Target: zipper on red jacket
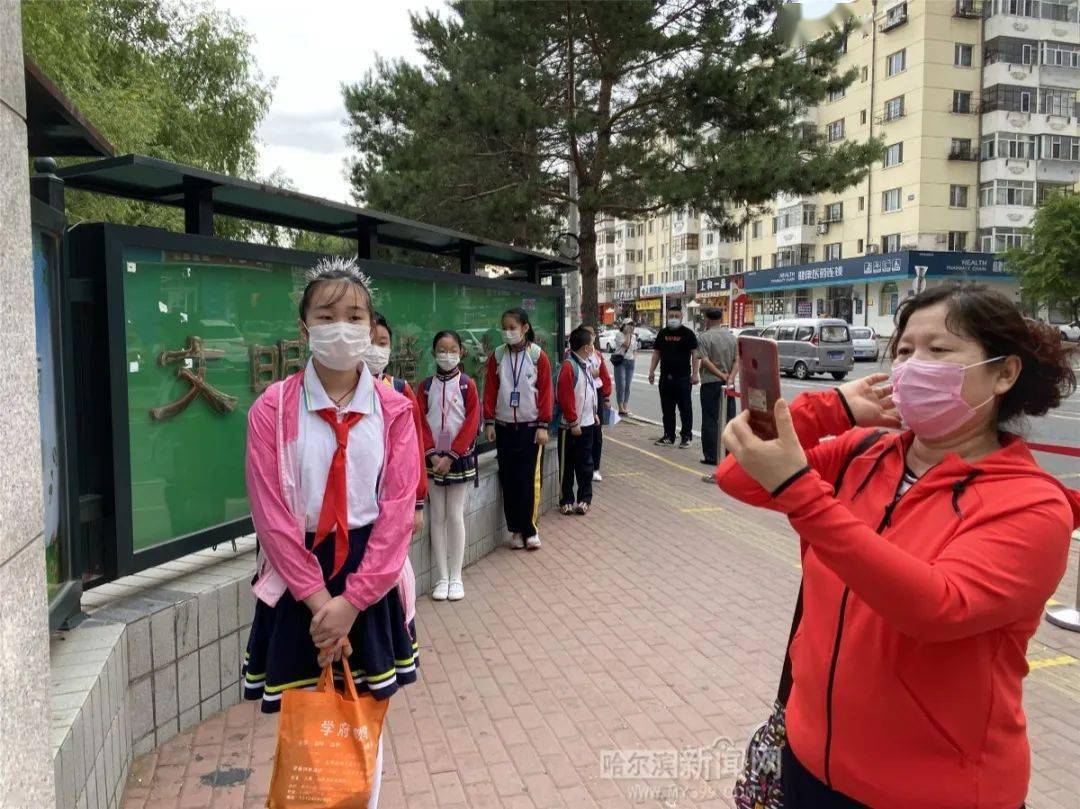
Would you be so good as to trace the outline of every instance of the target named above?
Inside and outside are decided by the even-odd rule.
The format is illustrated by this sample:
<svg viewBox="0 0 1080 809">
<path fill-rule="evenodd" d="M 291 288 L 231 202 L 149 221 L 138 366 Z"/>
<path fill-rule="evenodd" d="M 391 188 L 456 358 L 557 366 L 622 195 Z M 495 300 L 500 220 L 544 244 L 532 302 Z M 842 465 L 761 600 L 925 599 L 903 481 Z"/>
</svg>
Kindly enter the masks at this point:
<svg viewBox="0 0 1080 809">
<path fill-rule="evenodd" d="M 845 621 L 846 607 L 851 590 L 845 584 L 840 604 L 838 623 L 829 673 L 827 687 L 826 740 L 825 738 L 824 761 L 825 782 L 828 787 L 832 789 L 831 770 L 831 747 L 833 728 L 833 693 L 836 671 Z M 894 495 L 893 500 L 886 506 L 883 517 L 875 532 L 879 534 L 889 525 L 894 510 L 900 499 Z M 898 493 L 903 481 L 903 474 L 896 490 Z"/>
</svg>

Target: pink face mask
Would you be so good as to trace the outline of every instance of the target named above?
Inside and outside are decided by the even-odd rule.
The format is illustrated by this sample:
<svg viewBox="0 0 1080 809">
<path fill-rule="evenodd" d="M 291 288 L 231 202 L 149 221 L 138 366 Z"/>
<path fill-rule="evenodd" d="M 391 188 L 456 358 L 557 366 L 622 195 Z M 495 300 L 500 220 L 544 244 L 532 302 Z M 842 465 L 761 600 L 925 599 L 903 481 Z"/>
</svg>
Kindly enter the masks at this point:
<svg viewBox="0 0 1080 809">
<path fill-rule="evenodd" d="M 993 395 L 974 408 L 963 399 L 962 390 L 965 371 L 969 368 L 998 361 L 1002 356 L 967 366 L 947 362 L 925 361 L 912 358 L 896 365 L 892 371 L 893 401 L 904 423 L 920 437 L 931 440 L 951 434 L 972 419 L 978 410 L 995 399 Z"/>
</svg>

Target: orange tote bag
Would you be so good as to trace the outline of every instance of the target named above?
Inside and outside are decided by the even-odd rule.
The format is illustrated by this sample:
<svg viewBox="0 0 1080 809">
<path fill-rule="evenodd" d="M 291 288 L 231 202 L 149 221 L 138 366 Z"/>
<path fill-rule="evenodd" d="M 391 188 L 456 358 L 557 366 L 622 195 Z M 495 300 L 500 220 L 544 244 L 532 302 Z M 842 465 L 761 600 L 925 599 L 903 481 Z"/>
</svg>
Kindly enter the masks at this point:
<svg viewBox="0 0 1080 809">
<path fill-rule="evenodd" d="M 358 695 L 347 662 L 343 660 L 345 672 L 345 694 L 335 688 L 331 666 L 325 667 L 315 691 L 288 689 L 282 696 L 277 745 L 267 806 L 271 809 L 367 809 L 374 776 L 379 739 L 388 704 L 388 700 L 376 700 L 370 694 Z"/>
</svg>

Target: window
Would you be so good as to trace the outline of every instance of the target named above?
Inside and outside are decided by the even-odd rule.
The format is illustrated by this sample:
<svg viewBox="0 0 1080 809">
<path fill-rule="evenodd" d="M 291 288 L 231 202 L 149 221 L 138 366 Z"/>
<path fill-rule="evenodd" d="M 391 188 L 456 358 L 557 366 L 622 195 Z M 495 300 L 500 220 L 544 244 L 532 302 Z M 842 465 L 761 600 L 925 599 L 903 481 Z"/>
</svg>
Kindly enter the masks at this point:
<svg viewBox="0 0 1080 809">
<path fill-rule="evenodd" d="M 883 314 L 891 315 L 895 315 L 899 306 L 899 292 L 896 282 L 887 282 L 882 285 L 880 295 Z"/>
<path fill-rule="evenodd" d="M 799 326 L 796 332 L 795 340 L 802 342 L 809 341 L 813 336 L 814 330 L 812 326 Z"/>
<path fill-rule="evenodd" d="M 711 231 L 706 233 L 706 237 L 705 241 L 706 245 L 714 245 L 715 234 Z"/>
<path fill-rule="evenodd" d="M 762 256 L 756 256 L 751 259 L 751 269 L 754 271 L 758 271 L 762 269 Z"/>
<path fill-rule="evenodd" d="M 901 2 L 888 9 L 885 15 L 885 19 L 880 29 L 883 33 L 907 22 L 907 2 Z"/>
<path fill-rule="evenodd" d="M 850 342 L 850 334 L 847 326 L 831 325 L 827 325 L 820 328 L 820 338 L 822 343 L 845 343 Z"/>
<path fill-rule="evenodd" d="M 1080 161 L 1080 137 L 1071 136 L 1041 135 L 1040 156 L 1046 159 L 1054 159 L 1074 161 Z"/>
<path fill-rule="evenodd" d="M 986 160 L 1000 158 L 1032 159 L 1036 157 L 1038 141 L 1037 136 L 1014 133 L 998 133 L 983 137 L 981 145 L 981 159 Z"/>
<path fill-rule="evenodd" d="M 793 326 L 784 326 L 778 328 L 777 341 L 791 341 L 795 339 L 796 326 L 792 325 Z"/>
<path fill-rule="evenodd" d="M 735 259 L 732 263 L 732 270 L 733 274 L 742 274 L 744 270 L 744 259 Z"/>
<path fill-rule="evenodd" d="M 823 221 L 830 222 L 840 222 L 843 218 L 843 202 L 835 202 L 825 206 Z"/>
<path fill-rule="evenodd" d="M 864 241 L 861 237 L 857 242 L 857 253 L 861 255 L 864 251 Z"/>
<path fill-rule="evenodd" d="M 655 247 L 648 247 L 648 260 L 653 261 L 655 257 Z"/>
<path fill-rule="evenodd" d="M 637 255 L 636 259 L 639 263 L 643 261 L 643 251 L 641 250 L 637 250 Z"/>
<path fill-rule="evenodd" d="M 886 72 L 887 76 L 892 76 L 904 71 L 906 67 L 906 50 L 901 50 L 887 56 L 886 63 Z"/>
<path fill-rule="evenodd" d="M 900 234 L 891 234 L 882 237 L 882 253 L 898 252 L 900 248 Z"/>
<path fill-rule="evenodd" d="M 689 250 L 699 250 L 699 234 L 685 234 L 677 237 L 674 242 L 673 251 L 683 252 Z"/>
<path fill-rule="evenodd" d="M 985 113 L 1001 110 L 1002 111 L 1022 112 L 1027 113 L 1031 111 L 1031 89 L 1018 85 L 1008 85 L 998 84 L 983 90 L 982 97 L 981 111 Z"/>
<path fill-rule="evenodd" d="M 760 220 L 756 220 L 751 224 L 752 238 L 756 239 L 761 237 L 762 233 L 762 224 Z"/>
<path fill-rule="evenodd" d="M 861 81 L 865 83 L 868 79 L 868 67 L 864 65 L 861 69 Z"/>
<path fill-rule="evenodd" d="M 984 207 L 995 205 L 1023 206 L 1032 207 L 1035 203 L 1034 183 L 1029 181 L 1005 180 L 997 180 L 992 182 L 982 183 L 979 190 L 979 204 Z"/>
<path fill-rule="evenodd" d="M 884 159 L 884 167 L 890 167 L 898 165 L 903 161 L 903 147 L 902 142 L 891 145 L 887 147 Z"/>
<path fill-rule="evenodd" d="M 1076 92 L 1071 90 L 1048 88 L 1038 88 L 1038 112 L 1042 114 L 1070 118 L 1074 115 L 1076 103 Z"/>
<path fill-rule="evenodd" d="M 655 283 L 655 274 L 650 273 L 649 275 L 648 273 L 647 281 L 648 285 L 651 285 Z"/>
<path fill-rule="evenodd" d="M 663 258 L 667 256 L 667 246 L 668 245 L 665 244 L 661 245 L 661 257 Z"/>
<path fill-rule="evenodd" d="M 950 148 L 949 157 L 956 159 L 961 159 L 965 160 L 973 158 L 971 146 L 971 139 L 952 138 L 950 144 Z"/>
<path fill-rule="evenodd" d="M 827 95 L 827 99 L 829 102 L 833 102 L 843 98 L 847 91 L 843 88 L 839 88 L 841 89 L 830 90 Z"/>
<path fill-rule="evenodd" d="M 953 95 L 952 111 L 955 113 L 970 114 L 973 112 L 972 103 L 972 93 L 968 91 L 954 90 Z"/>
<path fill-rule="evenodd" d="M 842 258 L 842 243 L 840 242 L 825 244 L 824 247 L 824 260 L 828 261 L 839 260 Z"/>
<path fill-rule="evenodd" d="M 1013 247 L 1023 247 L 1030 238 L 1030 234 L 1023 229 L 1008 227 L 1000 227 L 992 229 L 980 229 L 979 234 L 979 249 L 983 252 L 1003 252 Z"/>
<path fill-rule="evenodd" d="M 858 209 L 861 213 L 865 208 L 865 197 L 861 195 L 858 199 Z"/>
<path fill-rule="evenodd" d="M 960 67 L 972 67 L 973 46 L 969 44 L 956 43 L 954 47 L 954 65 Z"/>
<path fill-rule="evenodd" d="M 668 227 L 668 219 L 669 218 L 665 217 L 661 219 L 661 229 L 665 231 Z"/>
<path fill-rule="evenodd" d="M 629 263 L 633 263 L 635 259 L 635 250 L 625 250 L 625 262 Z"/>
<path fill-rule="evenodd" d="M 891 121 L 903 117 L 904 113 L 904 96 L 898 96 L 885 102 L 883 118 L 885 122 Z"/>
<path fill-rule="evenodd" d="M 948 235 L 948 251 L 964 251 L 966 248 L 966 240 L 967 232 L 951 231 Z"/>
<path fill-rule="evenodd" d="M 867 125 L 867 110 L 863 109 L 860 113 L 860 125 Z"/>
<path fill-rule="evenodd" d="M 843 139 L 844 135 L 844 120 L 841 119 L 836 121 L 832 122 L 827 125 L 827 138 L 829 142 L 834 142 Z"/>
<path fill-rule="evenodd" d="M 764 331 L 761 335 L 763 338 L 770 339 L 776 339 L 777 335 L 778 327 L 770 327 Z"/>
<path fill-rule="evenodd" d="M 1059 42 L 1048 41 L 1041 43 L 1042 50 L 1041 63 L 1045 65 L 1059 67 L 1066 67 L 1075 69 L 1080 68 L 1080 45 L 1075 45 Z"/>
<path fill-rule="evenodd" d="M 962 185 L 950 185 L 950 199 L 949 203 L 950 207 L 960 208 L 964 208 L 968 207 L 968 186 Z"/>
<path fill-rule="evenodd" d="M 654 222 L 655 221 L 651 220 L 648 223 L 648 233 L 651 234 L 654 232 Z"/>
<path fill-rule="evenodd" d="M 901 188 L 888 189 L 882 193 L 882 212 L 888 212 L 897 211 L 901 209 Z"/>
</svg>

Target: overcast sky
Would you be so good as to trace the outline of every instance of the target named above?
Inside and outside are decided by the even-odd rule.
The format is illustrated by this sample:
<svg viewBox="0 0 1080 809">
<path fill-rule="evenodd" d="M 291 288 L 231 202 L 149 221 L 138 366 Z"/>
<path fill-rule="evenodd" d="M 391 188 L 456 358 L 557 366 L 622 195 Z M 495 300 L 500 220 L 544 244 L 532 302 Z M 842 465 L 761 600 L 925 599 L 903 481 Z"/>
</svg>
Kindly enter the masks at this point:
<svg viewBox="0 0 1080 809">
<path fill-rule="evenodd" d="M 301 192 L 345 202 L 353 202 L 345 173 L 346 152 L 342 84 L 358 81 L 375 63 L 376 57 L 418 59 L 409 22 L 409 11 L 443 8 L 442 0 L 213 0 L 217 6 L 244 20 L 248 31 L 255 37 L 254 53 L 263 75 L 276 79 L 271 110 L 260 128 L 260 173 L 266 176 L 280 167 Z M 819 16 L 833 6 L 832 0 L 812 0 L 806 3 L 805 16 Z"/>
</svg>

